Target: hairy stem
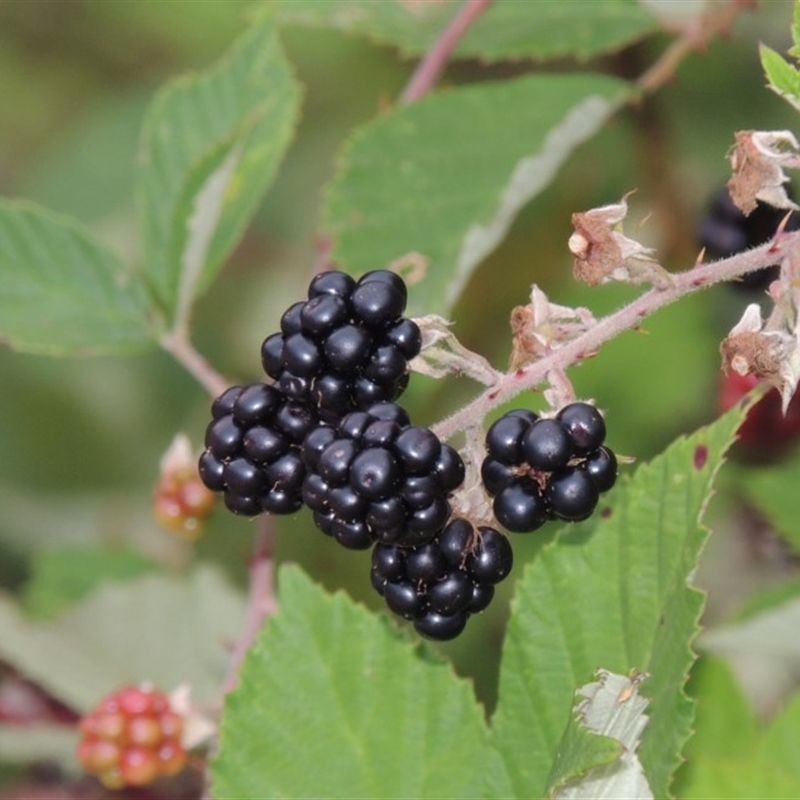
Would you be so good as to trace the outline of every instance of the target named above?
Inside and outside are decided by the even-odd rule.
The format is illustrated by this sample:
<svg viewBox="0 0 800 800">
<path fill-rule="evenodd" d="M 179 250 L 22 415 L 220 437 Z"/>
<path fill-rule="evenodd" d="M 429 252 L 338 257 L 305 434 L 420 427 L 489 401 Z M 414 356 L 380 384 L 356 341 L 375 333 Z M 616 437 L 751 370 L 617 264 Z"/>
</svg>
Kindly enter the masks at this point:
<svg viewBox="0 0 800 800">
<path fill-rule="evenodd" d="M 599 320 L 584 332 L 534 363 L 505 374 L 492 386 L 460 410 L 434 427 L 434 433 L 446 440 L 484 418 L 490 410 L 524 391 L 533 389 L 546 381 L 549 373 L 562 372 L 567 368 L 596 353 L 603 344 L 625 331 L 637 328 L 645 318 L 682 297 L 722 281 L 731 280 L 749 272 L 783 261 L 792 251 L 800 248 L 800 233 L 779 234 L 775 241 L 725 259 L 708 264 L 699 264 L 684 272 L 671 275 L 670 285 L 663 288 L 653 288 L 617 311 Z"/>
<path fill-rule="evenodd" d="M 454 48 L 474 23 L 491 5 L 492 0 L 466 0 L 449 24 L 418 65 L 409 82 L 400 97 L 400 103 L 409 104 L 419 99 L 428 92 L 440 77 Z"/>
<path fill-rule="evenodd" d="M 259 518 L 259 526 L 249 567 L 249 592 L 247 614 L 244 629 L 233 650 L 228 673 L 222 688 L 225 695 L 238 684 L 240 667 L 249 649 L 252 645 L 265 620 L 277 611 L 277 601 L 275 593 L 273 561 L 274 539 L 274 519 L 267 514 Z"/>
<path fill-rule="evenodd" d="M 162 348 L 173 356 L 209 393 L 213 398 L 219 395 L 231 384 L 221 374 L 217 372 L 195 348 L 187 336 L 179 331 L 173 331 L 163 335 L 159 342 Z"/>
</svg>

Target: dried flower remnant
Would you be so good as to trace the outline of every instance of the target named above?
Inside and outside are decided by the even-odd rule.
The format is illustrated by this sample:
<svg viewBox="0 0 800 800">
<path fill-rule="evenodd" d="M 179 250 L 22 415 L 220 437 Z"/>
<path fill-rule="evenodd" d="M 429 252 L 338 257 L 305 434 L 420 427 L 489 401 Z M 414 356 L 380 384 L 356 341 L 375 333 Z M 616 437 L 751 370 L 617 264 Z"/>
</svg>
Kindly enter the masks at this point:
<svg viewBox="0 0 800 800">
<path fill-rule="evenodd" d="M 794 209 L 800 208 L 788 197 L 785 185 L 789 180 L 783 168 L 800 168 L 800 145 L 790 131 L 761 132 L 749 130 L 736 132 L 734 145 L 729 153 L 733 174 L 727 185 L 735 205 L 748 215 L 756 208 L 758 200 L 777 208 Z"/>
<path fill-rule="evenodd" d="M 795 391 L 800 375 L 800 351 L 796 335 L 782 330 L 765 330 L 760 308 L 757 304 L 750 304 L 741 319 L 720 345 L 723 369 L 726 373 L 730 371 L 742 376 L 753 375 L 768 381 L 781 392 L 784 414 Z"/>
<path fill-rule="evenodd" d="M 576 280 L 594 286 L 614 280 L 633 284 L 650 283 L 660 288 L 671 285 L 670 276 L 653 257 L 654 250 L 627 236 L 622 233 L 622 222 L 628 214 L 628 206 L 624 196 L 619 203 L 607 205 L 572 215 L 572 221 L 575 232 L 569 237 L 568 246 L 574 257 L 573 273 Z"/>
<path fill-rule="evenodd" d="M 515 369 L 529 364 L 548 353 L 554 348 L 584 332 L 596 322 L 589 310 L 581 307 L 575 308 L 552 303 L 538 286 L 532 285 L 531 298 L 529 305 L 515 307 L 511 315 L 512 343 L 511 368 Z"/>
</svg>

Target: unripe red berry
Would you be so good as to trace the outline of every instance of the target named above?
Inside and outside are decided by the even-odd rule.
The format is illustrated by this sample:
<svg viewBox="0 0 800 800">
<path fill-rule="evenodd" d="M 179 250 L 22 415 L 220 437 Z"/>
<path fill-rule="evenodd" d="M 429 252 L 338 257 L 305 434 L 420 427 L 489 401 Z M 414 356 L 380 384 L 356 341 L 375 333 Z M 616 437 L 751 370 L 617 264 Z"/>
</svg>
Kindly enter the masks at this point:
<svg viewBox="0 0 800 800">
<path fill-rule="evenodd" d="M 84 717 L 78 725 L 82 736 L 77 753 L 78 761 L 86 771 L 97 776 L 108 788 L 117 789 L 126 786 L 144 786 L 161 777 L 174 775 L 186 766 L 188 757 L 181 741 L 184 724 L 184 718 L 172 708 L 166 695 L 156 690 L 130 686 L 122 689 L 100 701 L 94 711 Z"/>
<path fill-rule="evenodd" d="M 778 458 L 783 455 L 800 440 L 800 397 L 797 393 L 790 402 L 785 416 L 782 411 L 780 394 L 776 388 L 769 388 L 763 397 L 750 408 L 744 422 L 738 431 L 739 454 L 751 459 L 762 461 Z M 731 408 L 760 383 L 760 379 L 753 375 L 742 376 L 734 372 L 723 375 L 720 381 L 718 393 L 718 410 L 722 413 Z"/>
</svg>

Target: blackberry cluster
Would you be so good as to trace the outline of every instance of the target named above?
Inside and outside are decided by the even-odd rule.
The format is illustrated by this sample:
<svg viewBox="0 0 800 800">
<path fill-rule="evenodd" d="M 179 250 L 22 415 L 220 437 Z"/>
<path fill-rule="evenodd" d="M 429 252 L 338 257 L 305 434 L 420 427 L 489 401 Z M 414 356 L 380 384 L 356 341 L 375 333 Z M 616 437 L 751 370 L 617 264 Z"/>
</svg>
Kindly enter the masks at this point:
<svg viewBox="0 0 800 800">
<path fill-rule="evenodd" d="M 765 243 L 771 239 L 787 212 L 762 202 L 758 202 L 756 209 L 748 216 L 735 206 L 726 187 L 723 187 L 714 194 L 705 217 L 701 223 L 698 232 L 698 241 L 711 260 L 726 258 Z M 775 265 L 745 275 L 733 285 L 748 289 L 765 289 L 777 276 L 779 267 Z M 787 221 L 786 230 L 791 231 L 800 229 L 800 218 L 793 216 Z"/>
<path fill-rule="evenodd" d="M 493 508 L 496 519 L 508 530 L 521 533 L 534 531 L 551 519 L 578 521 L 589 517 L 596 506 L 600 494 L 614 486 L 617 474 L 617 460 L 612 450 L 604 445 L 606 430 L 602 414 L 593 406 L 580 401 L 563 407 L 554 419 L 542 418 L 527 410 L 511 411 L 499 419 L 489 428 L 486 438 L 487 456 L 482 463 L 481 474 L 485 489 L 494 497 Z"/>
<path fill-rule="evenodd" d="M 212 403 L 212 420 L 206 429 L 205 450 L 199 459 L 199 472 L 204 485 L 213 491 L 222 492 L 226 507 L 235 513 L 252 516 L 265 512 L 285 514 L 296 512 L 302 506 L 302 486 L 305 475 L 301 446 L 306 436 L 321 425 L 316 410 L 308 404 L 291 400 L 275 386 L 258 383 L 245 386 L 235 386 L 228 389 Z"/>
<path fill-rule="evenodd" d="M 367 549 L 376 542 L 408 546 L 421 544 L 430 540 L 443 528 L 450 514 L 449 494 L 464 481 L 465 469 L 460 455 L 428 429 L 412 425 L 405 410 L 392 402 L 372 404 L 367 410 L 347 413 L 336 426 L 319 426 L 307 435 L 302 448 L 303 460 L 307 474 L 302 486 L 302 499 L 314 513 L 314 521 L 323 532 L 334 537 L 340 544 L 352 549 Z"/>
<path fill-rule="evenodd" d="M 396 400 L 408 385 L 408 361 L 420 353 L 421 333 L 415 322 L 402 316 L 407 303 L 407 290 L 404 282 L 397 274 L 387 270 L 377 270 L 366 274 L 357 281 L 345 273 L 337 271 L 324 272 L 314 278 L 309 287 L 307 300 L 295 303 L 285 312 L 281 320 L 281 331 L 266 338 L 262 345 L 262 362 L 264 369 L 288 398 L 312 404 L 325 422 L 334 423 L 345 414 L 377 403 Z"/>
<path fill-rule="evenodd" d="M 425 637 L 438 640 L 451 640 L 462 632 L 470 615 L 485 610 L 495 594 L 495 586 L 510 573 L 513 563 L 512 549 L 506 537 L 492 527 L 479 527 L 476 532 L 471 523 L 458 517 L 451 521 L 428 543 L 408 548 L 390 544 L 377 544 L 373 550 L 371 574 L 372 585 L 393 612 L 413 622 L 415 629 Z"/>
</svg>

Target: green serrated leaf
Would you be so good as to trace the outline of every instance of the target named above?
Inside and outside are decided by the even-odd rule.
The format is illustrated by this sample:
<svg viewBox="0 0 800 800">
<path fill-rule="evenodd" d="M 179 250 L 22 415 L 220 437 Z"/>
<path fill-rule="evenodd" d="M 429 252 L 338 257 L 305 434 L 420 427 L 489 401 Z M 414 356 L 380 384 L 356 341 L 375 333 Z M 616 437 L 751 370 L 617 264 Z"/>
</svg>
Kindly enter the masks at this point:
<svg viewBox="0 0 800 800">
<path fill-rule="evenodd" d="M 278 42 L 271 15 L 265 14 L 238 40 L 216 67 L 198 76 L 177 78 L 154 99 L 143 129 L 138 187 L 147 275 L 169 315 L 185 320 L 194 297 L 207 287 L 243 231 L 272 180 L 293 133 L 298 115 L 300 92 Z"/>
<path fill-rule="evenodd" d="M 580 688 L 577 694 L 582 699 L 577 707 L 581 726 L 606 742 L 607 751 L 605 759 L 599 759 L 597 752 L 593 758 L 596 763 L 584 762 L 583 767 L 572 776 L 560 775 L 556 784 L 552 770 L 548 783 L 548 794 L 557 800 L 592 800 L 603 797 L 612 797 L 616 800 L 652 800 L 653 796 L 644 774 L 637 753 L 648 718 L 645 712 L 649 702 L 639 694 L 640 683 L 648 676 L 641 675 L 625 676 L 612 673 L 602 669 L 597 671 L 597 680 Z M 616 752 L 612 754 L 609 745 L 614 745 Z"/>
<path fill-rule="evenodd" d="M 785 99 L 798 110 L 800 110 L 800 72 L 775 51 L 762 44 L 760 48 L 761 63 L 769 82 L 769 88 Z"/>
<path fill-rule="evenodd" d="M 538 3 L 534 9 L 527 3 L 501 0 L 492 5 L 465 34 L 454 50 L 454 58 L 477 58 L 486 61 L 532 58 L 545 59 L 567 56 L 583 59 L 617 50 L 658 30 L 658 22 L 652 14 L 632 0 L 578 0 Z M 396 46 L 406 56 L 418 56 L 426 52 L 460 8 L 460 3 L 453 0 L 442 2 L 351 0 L 287 0 L 279 8 L 280 21 L 285 24 L 331 27 L 381 43 Z"/>
<path fill-rule="evenodd" d="M 284 567 L 279 576 L 281 611 L 269 621 L 242 666 L 240 686 L 228 696 L 222 720 L 219 753 L 212 765 L 214 797 L 258 800 L 281 797 L 390 798 L 474 798 L 484 773 L 499 770 L 499 763 L 487 743 L 488 736 L 481 709 L 468 683 L 456 677 L 449 664 L 424 656 L 382 618 L 357 605 L 341 592 L 328 596 L 296 567 Z"/>
<path fill-rule="evenodd" d="M 229 657 L 225 644 L 236 639 L 244 617 L 244 599 L 211 568 L 200 568 L 185 579 L 150 574 L 124 583 L 102 585 L 84 601 L 56 619 L 36 623 L 23 614 L 11 599 L 0 595 L 0 658 L 76 711 L 88 711 L 99 698 L 122 685 L 150 681 L 167 692 L 187 682 L 195 699 L 208 700 L 217 696 L 226 671 Z"/>
<path fill-rule="evenodd" d="M 89 355 L 132 352 L 154 345 L 156 337 L 150 320 L 151 303 L 141 284 L 111 251 L 93 239 L 78 223 L 27 203 L 0 201 L 0 340 L 21 351 L 57 356 Z"/>
<path fill-rule="evenodd" d="M 623 478 L 607 497 L 595 519 L 573 526 L 543 551 L 518 582 L 502 658 L 498 709 L 493 720 L 494 742 L 502 754 L 517 797 L 539 796 L 544 788 L 575 689 L 590 680 L 597 665 L 616 673 L 647 672 L 650 676 L 643 690 L 650 699 L 649 722 L 638 754 L 655 797 L 665 797 L 690 728 L 694 706 L 682 690 L 694 656 L 690 646 L 703 602 L 702 594 L 688 585 L 707 534 L 700 521 L 717 471 L 743 417 L 743 410 L 735 410 L 689 437 L 680 438 L 651 463 L 641 465 L 631 478 Z"/>
<path fill-rule="evenodd" d="M 397 108 L 363 128 L 350 142 L 343 155 L 339 173 L 328 193 L 325 214 L 327 225 L 335 240 L 335 260 L 354 275 L 401 260 L 410 253 L 419 254 L 427 264 L 426 279 L 409 290 L 410 313 L 448 313 L 475 268 L 502 240 L 519 210 L 548 184 L 575 148 L 595 133 L 633 91 L 626 83 L 602 75 L 535 75 L 501 83 L 489 82 L 432 96 L 410 106 Z"/>
<path fill-rule="evenodd" d="M 617 741 L 607 736 L 600 736 L 587 727 L 582 713 L 585 700 L 579 690 L 576 694 L 576 701 L 572 716 L 556 749 L 552 766 L 547 779 L 547 796 L 551 796 L 559 791 L 566 784 L 580 780 L 593 768 L 615 762 L 622 752 L 622 747 Z"/>
<path fill-rule="evenodd" d="M 31 616 L 39 618 L 51 618 L 86 597 L 103 581 L 122 581 L 134 578 L 154 570 L 155 564 L 136 551 L 103 547 L 75 547 L 56 550 L 46 550 L 35 553 L 31 565 L 31 578 L 25 587 L 23 597 L 25 608 Z"/>
</svg>

